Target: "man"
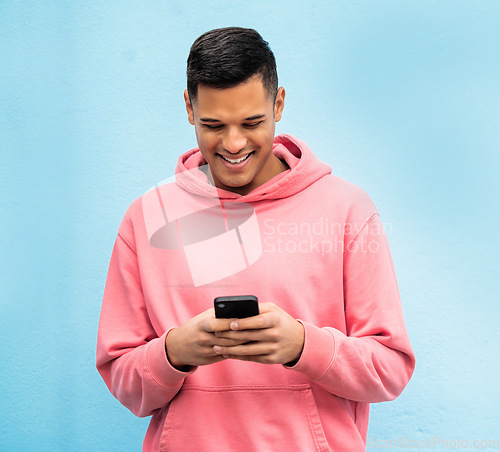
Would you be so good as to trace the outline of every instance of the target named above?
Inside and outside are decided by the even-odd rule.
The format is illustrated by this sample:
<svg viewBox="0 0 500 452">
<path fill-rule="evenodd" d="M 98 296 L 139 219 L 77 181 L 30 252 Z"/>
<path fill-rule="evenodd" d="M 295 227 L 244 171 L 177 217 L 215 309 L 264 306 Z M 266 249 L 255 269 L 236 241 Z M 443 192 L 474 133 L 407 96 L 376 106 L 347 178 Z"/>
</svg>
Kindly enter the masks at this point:
<svg viewBox="0 0 500 452">
<path fill-rule="evenodd" d="M 331 174 L 331 169 L 315 157 L 305 143 L 289 135 L 275 136 L 275 123 L 281 119 L 286 91 L 278 86 L 274 54 L 258 33 L 251 29 L 227 28 L 209 31 L 197 39 L 191 48 L 187 68 L 188 88 L 184 94 L 189 123 L 194 124 L 198 147 L 179 157 L 175 183 L 162 184 L 134 202 L 128 210 L 119 229 L 110 264 L 100 319 L 96 366 L 115 397 L 138 416 L 153 416 L 144 441 L 144 450 L 274 451 L 287 446 L 300 451 L 365 451 L 369 403 L 395 399 L 409 381 L 414 368 L 414 357 L 405 329 L 397 285 L 387 240 L 378 214 L 368 195 L 361 189 Z M 212 309 L 214 297 L 226 295 L 255 295 L 259 298 L 260 315 L 242 319 L 218 319 Z"/>
</svg>

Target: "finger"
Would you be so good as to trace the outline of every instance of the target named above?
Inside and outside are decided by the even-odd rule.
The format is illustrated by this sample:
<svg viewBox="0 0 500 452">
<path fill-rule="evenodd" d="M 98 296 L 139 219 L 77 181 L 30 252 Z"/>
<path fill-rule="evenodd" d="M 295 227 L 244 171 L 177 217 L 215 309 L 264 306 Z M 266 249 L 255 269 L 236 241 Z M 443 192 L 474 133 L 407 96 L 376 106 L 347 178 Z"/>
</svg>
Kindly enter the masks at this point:
<svg viewBox="0 0 500 452">
<path fill-rule="evenodd" d="M 257 330 L 269 328 L 273 327 L 275 324 L 275 313 L 271 312 L 266 312 L 256 316 L 240 319 L 233 319 L 230 323 L 230 330 Z"/>
<path fill-rule="evenodd" d="M 259 312 L 262 313 L 274 311 L 281 309 L 274 303 L 267 302 L 265 303 L 259 303 Z"/>
<path fill-rule="evenodd" d="M 222 347 L 233 347 L 241 345 L 246 343 L 250 341 L 243 339 L 219 338 L 218 338 L 214 341 L 213 345 L 214 345 Z"/>
<path fill-rule="evenodd" d="M 275 337 L 276 335 L 272 333 L 271 329 L 256 329 L 254 330 L 228 331 L 220 332 L 215 333 L 215 336 L 222 339 L 227 339 L 237 341 L 241 343 L 241 344 L 251 342 L 271 342 L 275 341 Z"/>
<path fill-rule="evenodd" d="M 235 356 L 248 356 L 267 355 L 277 352 L 275 344 L 264 343 L 260 342 L 261 343 L 249 343 L 232 347 L 214 346 L 213 349 L 215 354 L 224 356 L 228 355 Z"/>
<path fill-rule="evenodd" d="M 204 331 L 213 333 L 214 332 L 226 331 L 230 329 L 231 319 L 222 319 L 210 318 L 206 318 L 203 323 L 202 328 Z"/>
</svg>

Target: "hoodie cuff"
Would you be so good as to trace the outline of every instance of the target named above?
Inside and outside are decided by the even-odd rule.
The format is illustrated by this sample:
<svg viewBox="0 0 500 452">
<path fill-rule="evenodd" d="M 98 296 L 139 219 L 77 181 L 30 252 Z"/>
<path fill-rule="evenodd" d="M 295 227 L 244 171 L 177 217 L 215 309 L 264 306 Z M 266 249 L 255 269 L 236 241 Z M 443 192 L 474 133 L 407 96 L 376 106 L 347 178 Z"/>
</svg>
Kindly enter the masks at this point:
<svg viewBox="0 0 500 452">
<path fill-rule="evenodd" d="M 333 334 L 327 329 L 323 329 L 301 320 L 297 320 L 303 325 L 305 334 L 304 345 L 301 356 L 296 364 L 292 366 L 284 366 L 288 369 L 294 370 L 299 372 L 314 380 L 318 379 L 324 375 L 331 366 L 333 362 L 335 354 L 335 340 Z"/>
<path fill-rule="evenodd" d="M 158 339 L 150 341 L 146 355 L 146 365 L 153 378 L 161 385 L 165 387 L 176 387 L 181 385 L 186 377 L 197 370 L 197 366 L 191 366 L 187 372 L 182 371 L 172 366 L 167 357 L 165 347 L 165 339 L 170 330 L 168 330 Z"/>
</svg>

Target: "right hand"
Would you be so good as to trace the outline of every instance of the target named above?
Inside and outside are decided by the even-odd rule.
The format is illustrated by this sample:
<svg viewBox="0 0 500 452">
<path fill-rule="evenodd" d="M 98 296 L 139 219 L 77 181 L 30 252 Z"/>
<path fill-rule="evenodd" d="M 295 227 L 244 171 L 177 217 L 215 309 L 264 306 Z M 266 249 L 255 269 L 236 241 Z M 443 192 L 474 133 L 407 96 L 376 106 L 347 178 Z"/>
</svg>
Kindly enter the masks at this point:
<svg viewBox="0 0 500 452">
<path fill-rule="evenodd" d="M 167 336 L 165 341 L 167 357 L 172 366 L 180 370 L 186 370 L 186 366 L 195 366 L 206 365 L 221 361 L 226 358 L 214 352 L 214 345 L 226 347 L 241 345 L 243 342 L 238 340 L 225 338 L 216 337 L 214 332 L 229 331 L 232 319 L 216 319 L 213 307 L 212 308 L 194 317 L 181 326 L 170 331 Z"/>
</svg>

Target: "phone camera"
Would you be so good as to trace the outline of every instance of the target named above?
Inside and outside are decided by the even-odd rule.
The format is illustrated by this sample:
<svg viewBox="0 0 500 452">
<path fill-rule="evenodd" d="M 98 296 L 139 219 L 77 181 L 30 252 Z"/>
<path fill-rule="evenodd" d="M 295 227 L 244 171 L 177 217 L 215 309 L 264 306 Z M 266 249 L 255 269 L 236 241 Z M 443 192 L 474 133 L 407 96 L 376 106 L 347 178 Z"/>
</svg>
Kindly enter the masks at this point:
<svg viewBox="0 0 500 452">
<path fill-rule="evenodd" d="M 217 304 L 218 308 L 223 309 L 227 306 L 223 303 L 219 303 Z"/>
</svg>

